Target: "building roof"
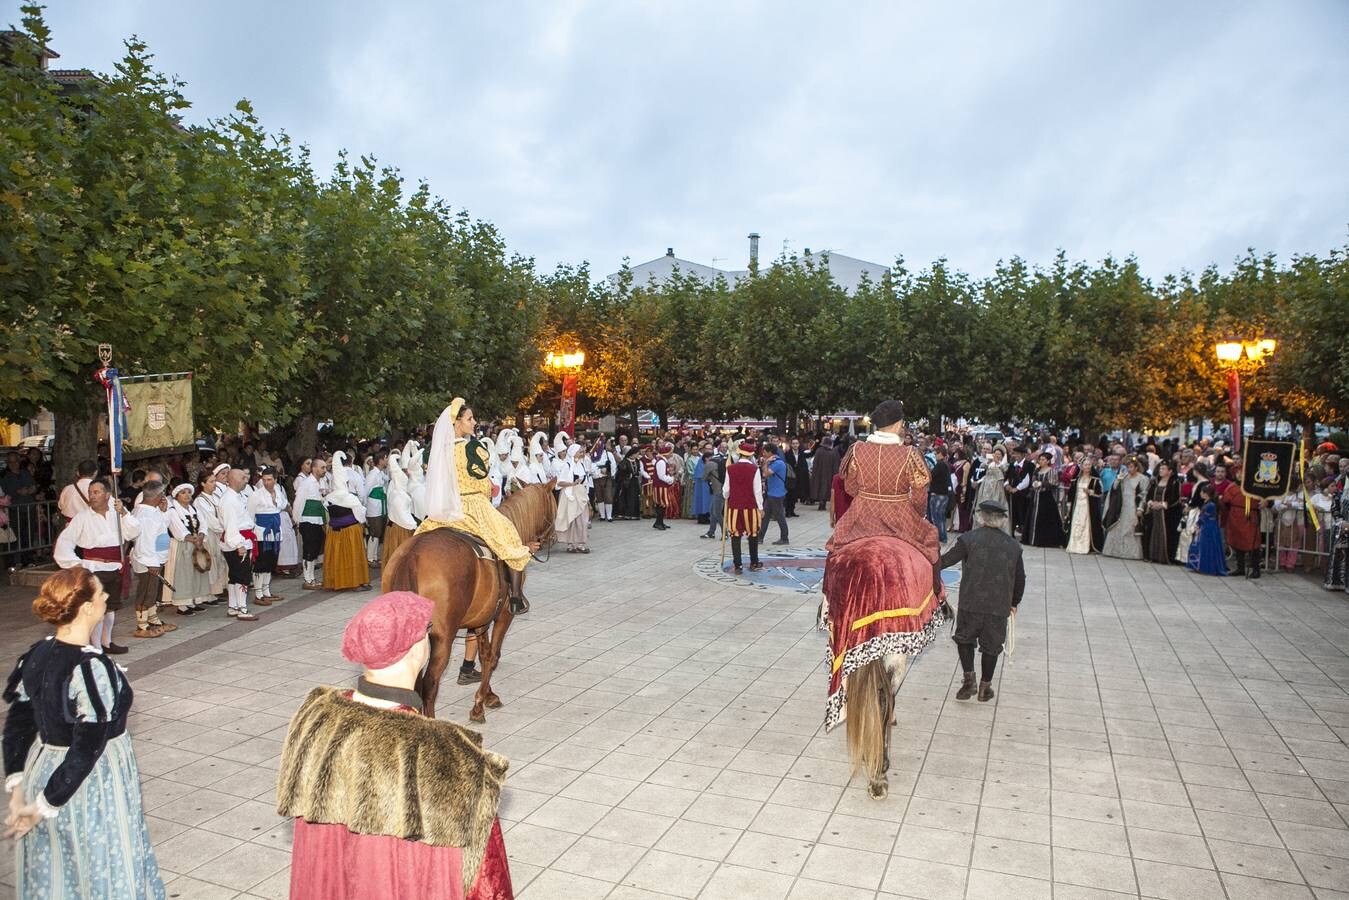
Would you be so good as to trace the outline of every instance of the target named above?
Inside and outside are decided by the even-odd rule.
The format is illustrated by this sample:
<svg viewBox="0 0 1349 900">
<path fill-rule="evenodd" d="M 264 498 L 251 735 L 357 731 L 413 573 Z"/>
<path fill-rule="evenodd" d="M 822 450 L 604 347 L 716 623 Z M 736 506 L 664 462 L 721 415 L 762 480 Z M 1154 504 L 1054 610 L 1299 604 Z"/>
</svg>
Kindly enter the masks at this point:
<svg viewBox="0 0 1349 900">
<path fill-rule="evenodd" d="M 726 270 L 678 258 L 671 247 L 664 256 L 630 267 L 634 286 L 644 286 L 653 278 L 658 284 L 667 281 L 676 269 L 710 283 L 721 277 L 732 285 L 749 275 L 748 269 Z M 874 283 L 879 282 L 890 267 L 831 251 L 816 252 L 806 249 L 799 260 L 818 266 L 826 266 L 835 282 L 850 294 L 860 286 L 864 274 Z M 607 277 L 612 284 L 617 282 L 620 273 L 613 273 Z"/>
<path fill-rule="evenodd" d="M 719 277 L 723 277 L 730 281 L 734 280 L 733 274 L 717 268 L 679 258 L 675 255 L 671 247 L 665 255 L 630 267 L 634 286 L 644 286 L 653 278 L 658 284 L 667 281 L 676 269 L 683 273 L 708 282 L 713 282 Z M 610 281 L 617 281 L 618 272 L 609 276 Z"/>
</svg>

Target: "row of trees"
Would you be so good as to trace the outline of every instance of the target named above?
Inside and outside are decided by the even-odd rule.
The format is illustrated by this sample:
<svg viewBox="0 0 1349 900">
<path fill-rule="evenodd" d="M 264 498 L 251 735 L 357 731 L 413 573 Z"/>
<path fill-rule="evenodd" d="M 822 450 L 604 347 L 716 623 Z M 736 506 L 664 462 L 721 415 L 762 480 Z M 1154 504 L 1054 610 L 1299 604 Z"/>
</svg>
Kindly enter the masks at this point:
<svg viewBox="0 0 1349 900">
<path fill-rule="evenodd" d="M 317 422 L 331 419 L 341 433 L 373 434 L 429 422 L 453 394 L 468 395 L 487 416 L 556 409 L 557 384 L 540 366 L 544 349 L 581 347 L 589 357 L 580 379 L 582 410 L 633 414 L 639 407 L 688 417 L 779 416 L 870 407 L 879 397 L 902 396 L 917 415 L 1045 422 L 1089 428 L 1157 426 L 1221 410 L 1224 387 L 1211 353 L 1216 336 L 1267 331 L 1282 339 L 1275 361 L 1247 386 L 1257 409 L 1329 422 L 1349 411 L 1349 258 L 1344 250 L 1279 262 L 1251 254 L 1225 274 L 1216 269 L 1149 282 L 1132 259 L 1089 265 L 1059 257 L 1043 269 L 1013 258 L 985 279 L 974 279 L 941 260 L 916 273 L 899 260 L 886 278 L 845 293 L 818 261 L 783 258 L 735 285 L 677 274 L 664 284 L 636 284 L 626 268 L 616 280 L 596 279 L 584 264 L 538 273 L 531 260 L 510 253 L 494 226 L 448 207 L 425 183 L 408 186 L 395 169 L 344 155 L 328 176 L 316 175 L 306 150 L 262 126 L 246 102 L 224 119 L 185 129 L 180 85 L 156 71 L 145 45 L 133 39 L 115 72 L 76 91 L 63 90 L 37 63 L 49 36 L 38 7 L 24 7 L 25 40 L 12 41 L 0 80 L 8 111 L 0 122 L 1 415 L 22 419 L 44 406 L 57 414 L 60 470 L 92 452 L 100 402 L 90 380 L 98 342 L 111 342 L 120 368 L 133 373 L 193 370 L 197 416 L 202 429 L 257 422 L 286 433 L 301 453 L 311 450 Z"/>
</svg>

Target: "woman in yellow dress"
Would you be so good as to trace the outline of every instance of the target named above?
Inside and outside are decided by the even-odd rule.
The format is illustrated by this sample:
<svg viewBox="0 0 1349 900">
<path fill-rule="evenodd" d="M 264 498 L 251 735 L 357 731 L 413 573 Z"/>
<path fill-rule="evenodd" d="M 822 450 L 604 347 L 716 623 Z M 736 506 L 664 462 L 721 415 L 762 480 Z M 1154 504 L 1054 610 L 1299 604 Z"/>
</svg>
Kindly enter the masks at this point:
<svg viewBox="0 0 1349 900">
<path fill-rule="evenodd" d="M 432 437 L 426 485 L 427 517 L 417 529 L 417 534 L 443 527 L 451 527 L 479 537 L 505 565 L 509 576 L 512 612 L 519 614 L 528 610 L 523 601 L 523 572 L 539 542 L 524 544 L 512 522 L 492 506 L 490 471 L 491 448 L 475 437 L 476 421 L 473 411 L 462 398 L 455 398 L 438 419 Z"/>
</svg>

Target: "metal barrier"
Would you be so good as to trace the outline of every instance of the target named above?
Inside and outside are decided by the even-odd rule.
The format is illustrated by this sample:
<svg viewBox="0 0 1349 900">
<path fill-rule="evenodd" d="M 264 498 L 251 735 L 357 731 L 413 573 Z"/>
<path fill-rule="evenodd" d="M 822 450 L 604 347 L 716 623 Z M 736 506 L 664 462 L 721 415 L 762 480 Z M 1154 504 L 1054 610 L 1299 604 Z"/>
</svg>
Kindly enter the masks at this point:
<svg viewBox="0 0 1349 900">
<path fill-rule="evenodd" d="M 13 569 L 50 561 L 55 537 L 64 526 L 64 519 L 59 512 L 56 501 L 48 500 L 25 504 L 13 504 L 3 510 L 8 517 L 9 523 L 7 529 L 0 529 L 0 559 L 6 569 Z M 2 541 L 7 538 L 13 538 L 7 542 Z"/>
<path fill-rule="evenodd" d="M 1298 571 L 1324 575 L 1330 557 L 1333 522 L 1330 511 L 1317 510 L 1317 524 L 1313 523 L 1304 506 L 1299 503 L 1276 503 L 1274 508 L 1262 511 L 1263 553 L 1263 569 L 1269 573 Z"/>
</svg>

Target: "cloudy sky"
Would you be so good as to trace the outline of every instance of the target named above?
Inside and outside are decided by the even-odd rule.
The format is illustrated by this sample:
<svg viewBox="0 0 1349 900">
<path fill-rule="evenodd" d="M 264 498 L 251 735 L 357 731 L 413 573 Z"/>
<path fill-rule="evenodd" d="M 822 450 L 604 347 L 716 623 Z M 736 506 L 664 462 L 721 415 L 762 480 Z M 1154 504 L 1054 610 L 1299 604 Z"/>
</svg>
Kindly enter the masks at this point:
<svg viewBox="0 0 1349 900">
<path fill-rule="evenodd" d="M 744 267 L 750 230 L 764 234 L 764 253 L 830 249 L 886 264 L 901 254 L 916 268 L 941 255 L 978 276 L 1011 254 L 1044 263 L 1060 247 L 1075 259 L 1135 253 L 1151 275 L 1229 262 L 1248 246 L 1279 253 L 1322 252 L 1349 242 L 1349 3 L 1340 0 L 1084 3 L 1079 0 L 1007 2 L 657 2 L 561 0 L 530 2 L 320 1 L 49 0 L 48 19 L 61 66 L 110 70 L 130 33 L 146 39 L 163 69 L 184 79 L 197 121 L 224 115 L 239 97 L 250 98 L 264 122 L 309 145 L 321 170 L 344 148 L 373 155 L 502 229 L 512 249 L 537 258 L 541 267 L 588 259 L 596 275 L 661 255 L 671 245 L 681 257 L 729 268 Z"/>
</svg>

